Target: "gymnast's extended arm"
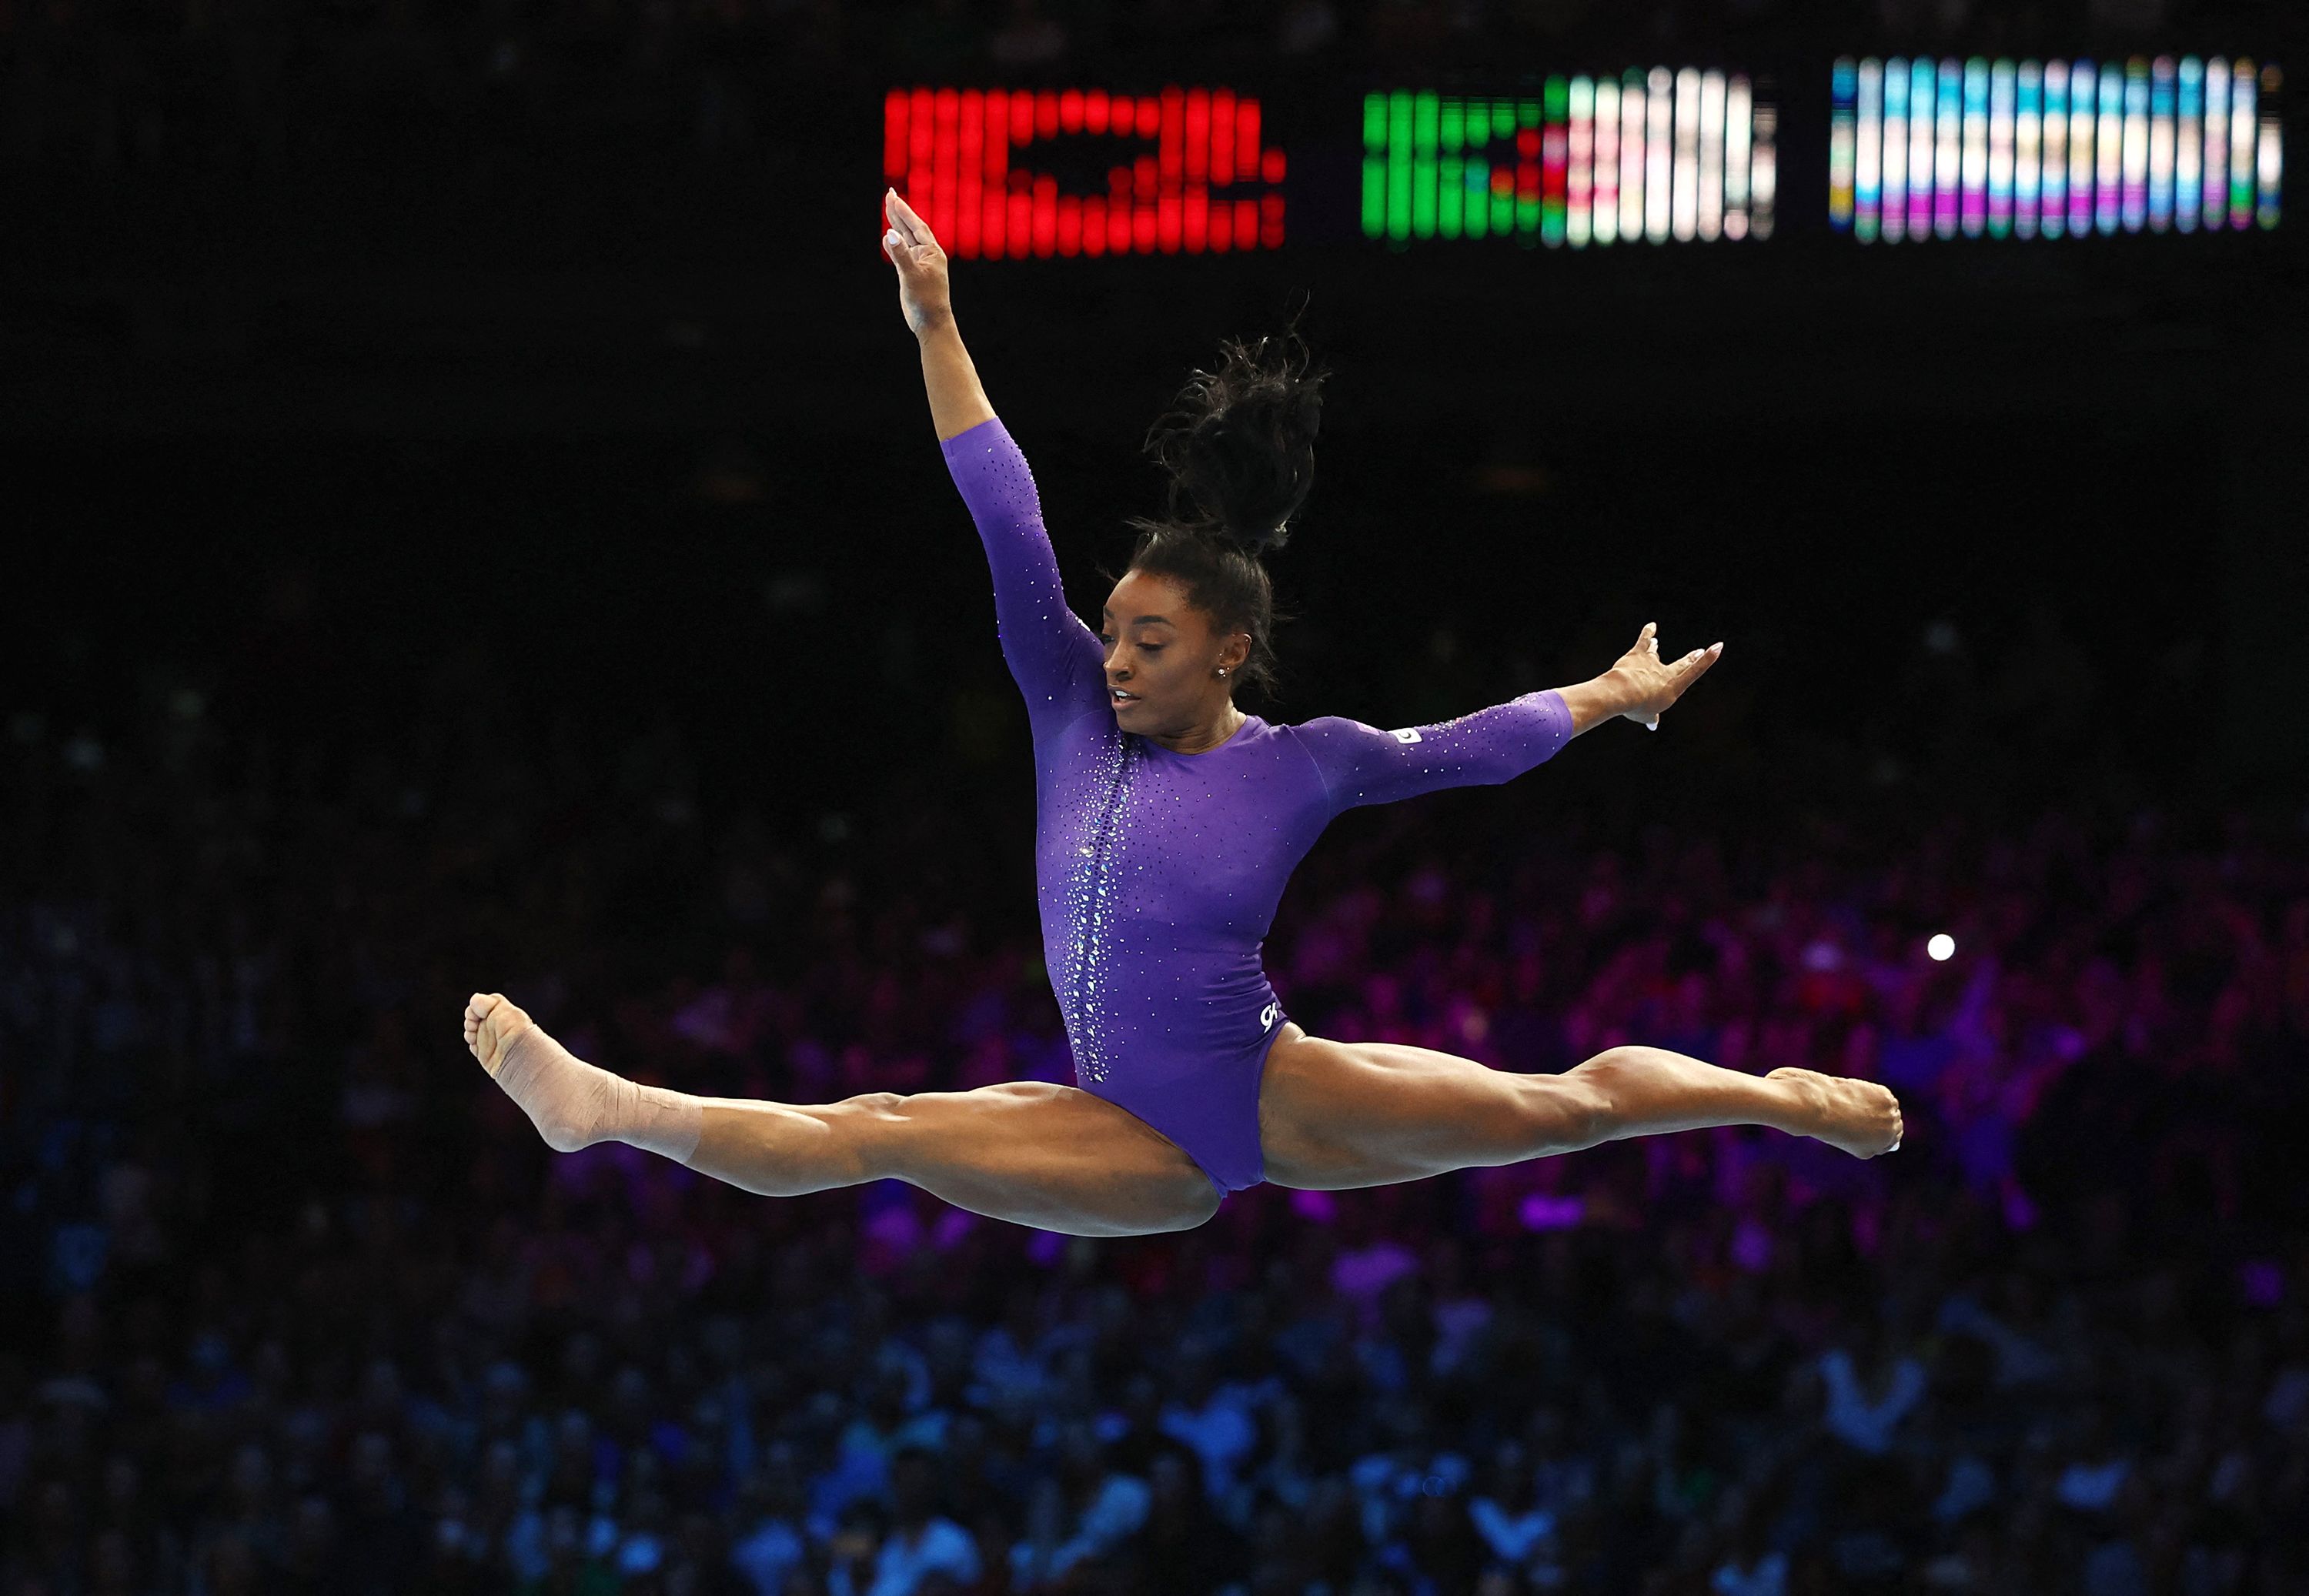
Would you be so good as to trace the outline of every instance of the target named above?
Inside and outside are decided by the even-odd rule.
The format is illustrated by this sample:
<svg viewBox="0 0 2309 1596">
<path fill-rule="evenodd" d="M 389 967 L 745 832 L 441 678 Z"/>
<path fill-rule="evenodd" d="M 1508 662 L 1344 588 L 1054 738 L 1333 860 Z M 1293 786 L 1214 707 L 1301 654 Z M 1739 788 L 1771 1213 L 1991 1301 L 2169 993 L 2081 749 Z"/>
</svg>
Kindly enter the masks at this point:
<svg viewBox="0 0 2309 1596">
<path fill-rule="evenodd" d="M 1584 684 L 1528 694 L 1442 723 L 1387 731 L 1337 716 L 1312 720 L 1293 729 L 1337 808 L 1389 802 L 1449 787 L 1504 782 L 1544 763 L 1575 737 L 1604 720 L 1623 715 L 1656 728 L 1659 716 L 1721 656 L 1721 643 L 1669 663 L 1658 658 L 1654 625 L 1647 624 L 1635 644 L 1610 671 Z"/>
<path fill-rule="evenodd" d="M 890 224 L 882 244 L 898 275 L 902 310 L 921 347 L 926 387 L 941 452 L 981 536 L 993 580 L 998 630 L 1002 651 L 1039 732 L 1094 709 L 1110 713 L 1103 682 L 1103 651 L 1094 634 L 1067 608 L 1060 574 L 1042 516 L 1039 495 L 1025 459 L 989 402 L 954 322 L 945 255 L 925 223 L 893 191 L 885 197 Z"/>
<path fill-rule="evenodd" d="M 902 314 L 919 342 L 935 432 L 942 443 L 995 416 L 956 328 L 952 308 L 947 257 L 926 224 L 892 189 L 885 193 L 886 224 L 881 245 L 897 274 Z"/>
</svg>

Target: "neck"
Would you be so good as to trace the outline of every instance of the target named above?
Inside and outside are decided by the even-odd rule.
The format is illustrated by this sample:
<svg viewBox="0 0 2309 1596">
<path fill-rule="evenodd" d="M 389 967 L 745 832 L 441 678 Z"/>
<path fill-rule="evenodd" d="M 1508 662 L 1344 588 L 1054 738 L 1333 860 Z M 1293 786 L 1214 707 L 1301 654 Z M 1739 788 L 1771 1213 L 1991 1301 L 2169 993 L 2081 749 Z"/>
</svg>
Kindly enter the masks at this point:
<svg viewBox="0 0 2309 1596">
<path fill-rule="evenodd" d="M 1228 740 L 1248 718 L 1233 705 L 1232 700 L 1222 701 L 1209 715 L 1199 720 L 1190 728 L 1182 731 L 1148 733 L 1148 739 L 1175 753 L 1185 755 L 1198 754 L 1217 746 Z"/>
</svg>

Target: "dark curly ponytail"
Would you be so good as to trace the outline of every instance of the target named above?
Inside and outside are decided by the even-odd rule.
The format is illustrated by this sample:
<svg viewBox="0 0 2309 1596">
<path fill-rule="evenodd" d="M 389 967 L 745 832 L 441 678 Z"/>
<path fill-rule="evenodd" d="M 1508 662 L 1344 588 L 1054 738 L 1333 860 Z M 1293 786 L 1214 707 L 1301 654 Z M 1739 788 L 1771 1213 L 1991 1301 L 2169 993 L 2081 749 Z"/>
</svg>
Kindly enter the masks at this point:
<svg viewBox="0 0 2309 1596">
<path fill-rule="evenodd" d="M 1198 370 L 1147 435 L 1146 448 L 1168 474 L 1165 516 L 1128 520 L 1139 533 L 1129 569 L 1177 579 L 1223 634 L 1247 633 L 1251 645 L 1240 677 L 1268 691 L 1274 685 L 1272 588 L 1259 556 L 1287 540 L 1289 522 L 1311 489 L 1325 370 L 1310 370 L 1310 358 L 1294 325 L 1250 345 L 1226 339 L 1217 371 Z"/>
</svg>

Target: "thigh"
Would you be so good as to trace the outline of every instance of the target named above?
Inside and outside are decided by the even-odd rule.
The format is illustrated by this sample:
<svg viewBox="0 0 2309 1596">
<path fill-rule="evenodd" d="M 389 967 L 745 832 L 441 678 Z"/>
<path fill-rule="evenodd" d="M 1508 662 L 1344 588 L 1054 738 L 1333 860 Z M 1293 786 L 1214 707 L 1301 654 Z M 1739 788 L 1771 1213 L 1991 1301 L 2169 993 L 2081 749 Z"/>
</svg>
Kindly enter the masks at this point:
<svg viewBox="0 0 2309 1596">
<path fill-rule="evenodd" d="M 1189 1229 L 1215 1213 L 1220 1198 L 1208 1176 L 1181 1148 L 1130 1112 L 1078 1087 L 1029 1081 L 1000 1083 L 963 1092 L 929 1092 L 886 1099 L 877 1106 L 870 1145 L 880 1173 L 906 1180 L 956 1205 L 992 1217 L 1071 1234 L 1105 1237 Z"/>
<path fill-rule="evenodd" d="M 1270 1052 L 1261 1086 L 1259 1125 L 1267 1181 L 1303 1189 L 1343 1189 L 1412 1180 L 1462 1168 L 1498 1165 L 1591 1145 L 1596 1141 L 1601 1105 L 1588 1083 L 1574 1075 L 1518 1074 L 1437 1051 L 1397 1044 L 1336 1042 L 1311 1037 L 1293 1026 Z"/>
</svg>

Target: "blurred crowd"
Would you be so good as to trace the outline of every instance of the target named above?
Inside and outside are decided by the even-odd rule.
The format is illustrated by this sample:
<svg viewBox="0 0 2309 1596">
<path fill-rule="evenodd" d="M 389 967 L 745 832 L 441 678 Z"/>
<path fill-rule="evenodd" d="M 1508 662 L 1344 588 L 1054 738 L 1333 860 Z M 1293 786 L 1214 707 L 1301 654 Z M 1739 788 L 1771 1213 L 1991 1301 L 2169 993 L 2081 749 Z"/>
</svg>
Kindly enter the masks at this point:
<svg viewBox="0 0 2309 1596">
<path fill-rule="evenodd" d="M 491 0 L 454 7 L 424 0 L 342 0 L 324 5 L 271 0 L 9 0 L 0 6 L 0 168 L 82 179 L 124 174 L 180 178 L 297 170 L 358 171 L 363 182 L 447 160 L 472 182 L 487 183 L 527 152 L 564 163 L 617 159 L 793 161 L 803 145 L 870 150 L 877 96 L 895 83 L 943 80 L 1151 88 L 1165 81 L 1233 80 L 1275 97 L 1353 83 L 1362 73 L 1621 69 L 1641 56 L 1736 60 L 1754 67 L 1862 47 L 1985 50 L 2281 49 L 2298 27 L 2292 8 L 2266 0 L 2184 6 L 2175 0 L 2042 0 L 2013 8 L 1966 0 L 1875 0 L 1847 16 L 1798 0 L 1647 0 L 1630 10 L 1587 0 Z"/>
<path fill-rule="evenodd" d="M 2021 816 L 1782 807 L 1769 825 L 1646 824 L 1607 836 L 1535 797 L 1552 772 L 1343 822 L 1294 882 L 1267 957 L 1290 1012 L 1319 1034 L 1414 1042 L 1532 1072 L 1636 1040 L 1753 1070 L 1795 1063 L 1889 1082 L 1907 1104 L 1907 1144 L 1871 1163 L 1761 1130 L 1699 1132 L 1364 1193 L 1241 1192 L 1194 1232 L 1094 1242 L 976 1219 L 894 1182 L 786 1202 L 753 1198 L 621 1145 L 553 1158 L 460 1047 L 455 1015 L 471 989 L 505 989 L 583 1057 L 685 1090 L 795 1100 L 1069 1074 L 1033 929 L 1019 813 L 991 828 L 901 771 L 886 811 L 799 820 L 713 801 L 679 726 L 607 735 L 574 714 L 514 714 L 486 666 L 446 667 L 426 713 L 335 738 L 234 723 L 195 686 L 161 681 L 108 733 L 15 714 L 0 761 L 0 1596 L 506 1592 L 824 1596 L 1094 1592 L 1248 1596 L 1811 1595 L 1867 1591 L 2055 1596 L 2287 1596 L 2309 1587 L 2309 1198 L 2291 1173 L 2309 1116 L 2309 816 L 2056 795 Z"/>
</svg>

